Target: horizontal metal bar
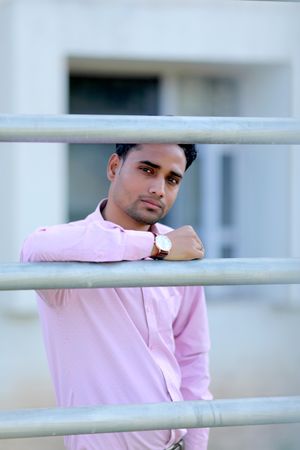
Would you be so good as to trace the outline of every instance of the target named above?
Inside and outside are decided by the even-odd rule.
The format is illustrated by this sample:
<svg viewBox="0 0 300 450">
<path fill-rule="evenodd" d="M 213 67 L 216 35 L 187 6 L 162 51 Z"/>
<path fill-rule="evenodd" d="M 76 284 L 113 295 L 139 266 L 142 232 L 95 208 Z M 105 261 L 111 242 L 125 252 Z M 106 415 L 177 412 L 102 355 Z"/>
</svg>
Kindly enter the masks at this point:
<svg viewBox="0 0 300 450">
<path fill-rule="evenodd" d="M 265 2 L 267 1 L 273 3 L 298 3 L 300 0 L 243 0 L 246 1 L 252 1 Z"/>
<path fill-rule="evenodd" d="M 284 284 L 300 284 L 300 258 L 279 259 L 271 258 L 234 258 L 232 259 L 210 259 L 190 261 L 145 261 L 102 263 L 42 263 L 20 264 L 15 263 L 5 264 L 0 264 L 0 290 L 16 290 L 66 288 L 128 287 L 141 286 L 220 285 Z"/>
<path fill-rule="evenodd" d="M 235 117 L 191 117 L 149 116 L 67 115 L 0 115 L 0 141 L 15 142 L 55 142 L 90 143 L 149 143 L 153 142 L 160 143 L 200 143 L 257 144 L 300 144 L 300 120 L 288 118 L 257 118 Z"/>
<path fill-rule="evenodd" d="M 267 1 L 273 3 L 298 3 L 300 0 L 243 0 L 246 1 L 252 1 L 265 2 Z"/>
<path fill-rule="evenodd" d="M 7 411 L 0 412 L 0 439 L 65 435 L 132 431 L 189 428 L 214 427 L 291 423 L 300 422 L 300 397 L 272 397 L 270 398 L 252 398 L 228 400 L 198 401 L 133 405 L 123 405 L 88 407 Z"/>
</svg>

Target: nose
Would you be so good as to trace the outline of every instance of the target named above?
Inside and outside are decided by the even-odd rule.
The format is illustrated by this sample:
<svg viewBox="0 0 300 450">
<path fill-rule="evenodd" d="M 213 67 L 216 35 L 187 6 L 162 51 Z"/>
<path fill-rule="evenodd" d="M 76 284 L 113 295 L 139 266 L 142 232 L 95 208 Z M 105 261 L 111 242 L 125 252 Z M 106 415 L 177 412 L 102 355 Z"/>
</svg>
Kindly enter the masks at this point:
<svg viewBox="0 0 300 450">
<path fill-rule="evenodd" d="M 162 198 L 165 196 L 165 181 L 163 177 L 158 177 L 154 179 L 153 179 L 151 184 L 149 188 L 149 193 L 154 194 L 159 197 Z"/>
</svg>

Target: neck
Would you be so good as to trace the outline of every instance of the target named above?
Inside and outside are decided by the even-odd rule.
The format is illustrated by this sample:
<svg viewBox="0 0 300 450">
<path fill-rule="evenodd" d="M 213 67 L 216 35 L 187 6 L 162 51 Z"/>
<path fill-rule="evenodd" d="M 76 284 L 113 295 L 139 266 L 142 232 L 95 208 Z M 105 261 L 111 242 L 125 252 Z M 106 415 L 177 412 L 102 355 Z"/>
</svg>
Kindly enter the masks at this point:
<svg viewBox="0 0 300 450">
<path fill-rule="evenodd" d="M 106 204 L 101 211 L 102 216 L 106 220 L 116 224 L 127 230 L 144 231 L 149 231 L 151 225 L 137 222 L 122 210 L 119 208 L 112 202 L 108 199 Z"/>
</svg>

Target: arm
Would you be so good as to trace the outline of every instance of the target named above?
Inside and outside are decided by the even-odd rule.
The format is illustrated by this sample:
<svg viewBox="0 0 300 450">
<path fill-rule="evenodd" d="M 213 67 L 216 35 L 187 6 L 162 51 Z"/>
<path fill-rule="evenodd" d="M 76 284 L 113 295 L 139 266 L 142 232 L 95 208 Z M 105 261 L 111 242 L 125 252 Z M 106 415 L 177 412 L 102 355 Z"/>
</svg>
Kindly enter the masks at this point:
<svg viewBox="0 0 300 450">
<path fill-rule="evenodd" d="M 21 254 L 21 262 L 56 261 L 105 262 L 132 260 L 140 260 L 155 255 L 157 250 L 154 245 L 154 236 L 151 232 L 145 231 L 125 230 L 117 226 L 108 228 L 104 226 L 99 220 L 83 220 L 66 224 L 40 228 L 30 235 L 24 242 Z M 167 234 L 171 240 L 173 245 L 171 252 L 166 259 L 173 260 L 186 260 L 204 257 L 204 251 L 201 240 L 190 226 L 184 226 Z"/>
<path fill-rule="evenodd" d="M 185 287 L 184 294 L 181 307 L 173 326 L 176 346 L 176 357 L 181 369 L 182 379 L 181 390 L 184 400 L 210 400 L 212 397 L 209 388 L 209 380 L 210 382 L 208 359 L 208 353 L 210 345 L 208 325 L 204 291 L 202 287 Z M 208 429 L 200 429 L 189 429 L 184 439 L 185 445 L 185 450 L 206 450 L 208 439 Z"/>
<path fill-rule="evenodd" d="M 24 242 L 21 255 L 21 262 L 56 261 L 107 262 L 111 261 L 134 260 L 142 259 L 150 256 L 153 247 L 154 237 L 152 233 L 148 232 L 125 230 L 119 227 L 111 228 L 104 228 L 99 221 L 80 221 L 67 224 L 59 225 L 46 228 L 40 228 L 30 235 Z"/>
</svg>

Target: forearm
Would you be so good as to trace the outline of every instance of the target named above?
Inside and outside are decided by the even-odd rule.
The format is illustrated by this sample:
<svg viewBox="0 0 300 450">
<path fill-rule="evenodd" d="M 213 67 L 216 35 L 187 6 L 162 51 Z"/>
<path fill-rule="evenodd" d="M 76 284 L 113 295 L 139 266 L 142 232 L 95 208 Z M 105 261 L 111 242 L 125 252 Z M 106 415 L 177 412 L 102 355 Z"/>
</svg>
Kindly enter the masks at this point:
<svg viewBox="0 0 300 450">
<path fill-rule="evenodd" d="M 25 241 L 22 249 L 21 258 L 21 262 L 55 261 L 103 262 L 129 260 L 138 260 L 150 256 L 153 246 L 154 237 L 150 232 L 127 231 L 117 227 L 112 229 L 102 229 L 98 224 L 93 222 L 87 225 L 73 224 L 60 225 L 52 227 L 39 229 L 30 235 Z"/>
</svg>

